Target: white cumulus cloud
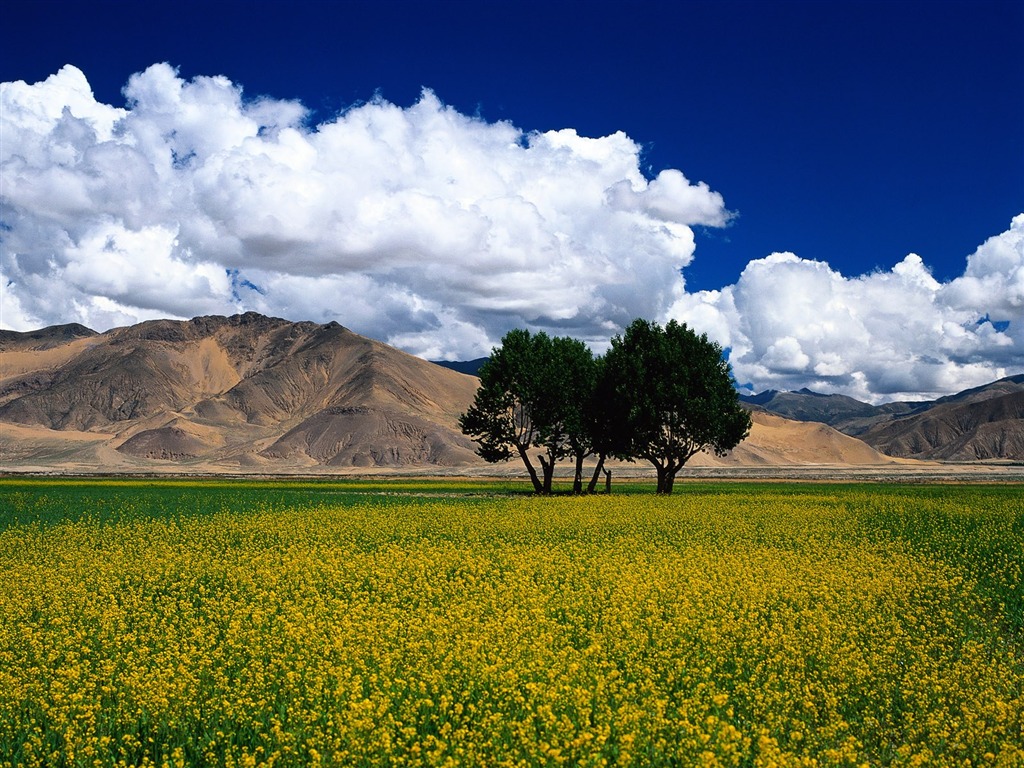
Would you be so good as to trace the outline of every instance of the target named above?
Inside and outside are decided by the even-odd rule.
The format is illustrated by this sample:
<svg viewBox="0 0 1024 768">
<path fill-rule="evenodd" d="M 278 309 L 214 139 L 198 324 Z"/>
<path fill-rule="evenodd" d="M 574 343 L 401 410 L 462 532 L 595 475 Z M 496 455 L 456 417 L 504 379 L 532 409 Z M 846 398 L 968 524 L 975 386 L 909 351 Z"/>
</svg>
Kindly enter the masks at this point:
<svg viewBox="0 0 1024 768">
<path fill-rule="evenodd" d="M 730 349 L 730 360 L 738 381 L 760 388 L 794 389 L 806 386 L 817 391 L 846 393 L 869 401 L 933 397 L 955 392 L 1024 370 L 1024 214 L 1014 217 L 1008 230 L 989 239 L 968 257 L 964 275 L 943 284 L 933 278 L 921 258 L 913 253 L 889 270 L 848 278 L 823 262 L 804 259 L 788 252 L 750 261 L 735 284 L 719 290 L 684 294 L 669 311 L 669 315 L 691 324 Z"/>
<path fill-rule="evenodd" d="M 528 133 L 507 122 L 490 122 L 452 110 L 428 89 L 408 108 L 376 98 L 315 126 L 297 101 L 245 98 L 240 86 L 221 76 L 183 80 L 170 65 L 157 64 L 128 78 L 124 108 L 97 102 L 83 73 L 69 64 L 43 82 L 1 84 L 0 326 L 20 330 L 76 321 L 99 330 L 147 319 L 254 310 L 297 320 L 338 321 L 360 332 L 429 358 L 469 358 L 486 354 L 509 328 L 525 326 L 584 339 L 600 349 L 633 318 L 681 319 L 728 347 L 736 378 L 758 389 L 804 387 L 876 400 L 945 394 L 1024 370 L 1024 213 L 968 257 L 962 276 L 941 284 L 914 253 L 888 270 L 852 277 L 839 274 L 827 262 L 781 252 L 750 261 L 734 285 L 688 294 L 681 272 L 695 258 L 694 226 L 725 227 L 733 216 L 719 193 L 671 168 L 647 179 L 640 167 L 640 146 L 624 133 L 585 138 L 572 129 Z"/>
<path fill-rule="evenodd" d="M 334 320 L 427 357 L 469 357 L 487 353 L 509 327 L 528 325 L 601 342 L 635 316 L 657 316 L 684 292 L 680 271 L 694 256 L 693 225 L 723 226 L 730 217 L 719 194 L 671 169 L 649 181 L 640 170 L 640 147 L 624 133 L 590 139 L 570 130 L 526 133 L 507 122 L 490 123 L 447 107 L 429 90 L 407 109 L 378 99 L 316 126 L 306 125 L 307 111 L 296 102 L 245 99 L 239 86 L 220 76 L 183 80 L 168 64 L 157 64 L 128 79 L 125 109 L 96 102 L 84 74 L 70 65 L 41 83 L 3 83 L 4 250 L 1 267 L 5 296 L 3 326 L 21 329 L 74 320 L 98 329 L 151 317 L 256 310 L 296 319 Z"/>
</svg>

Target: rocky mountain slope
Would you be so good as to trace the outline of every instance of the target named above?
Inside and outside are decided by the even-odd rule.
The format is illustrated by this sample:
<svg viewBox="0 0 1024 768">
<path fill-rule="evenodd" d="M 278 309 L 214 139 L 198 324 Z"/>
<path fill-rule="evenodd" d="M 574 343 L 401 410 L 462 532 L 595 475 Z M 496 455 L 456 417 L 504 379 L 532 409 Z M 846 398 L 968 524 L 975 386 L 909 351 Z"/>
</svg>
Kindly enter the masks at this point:
<svg viewBox="0 0 1024 768">
<path fill-rule="evenodd" d="M 28 333 L 0 332 L 0 469 L 121 472 L 130 471 L 301 473 L 482 466 L 473 443 L 459 432 L 456 419 L 471 405 L 478 379 L 425 361 L 351 332 L 338 324 L 295 323 L 251 313 L 229 317 L 201 317 L 188 321 L 152 321 L 99 334 L 74 324 Z M 691 461 L 694 466 L 883 465 L 896 461 L 822 424 L 802 423 L 755 411 L 751 436 L 726 458 L 700 454 Z M 493 470 L 514 473 L 519 464 L 512 462 Z"/>
<path fill-rule="evenodd" d="M 771 391 L 742 399 L 783 417 L 804 421 L 825 423 L 849 435 L 857 437 L 887 455 L 929 460 L 971 461 L 988 460 L 1024 461 L 1024 374 L 1006 378 L 933 401 L 892 403 L 875 406 L 839 395 L 824 395 L 805 390 L 784 393 Z"/>
<path fill-rule="evenodd" d="M 860 435 L 861 439 L 888 455 L 913 458 L 958 461 L 1001 460 L 1024 461 L 1024 375 L 998 381 L 991 385 L 937 401 L 929 407 L 909 415 L 875 424 Z"/>
<path fill-rule="evenodd" d="M 26 334 L 5 333 L 0 339 L 0 424 L 0 445 L 3 462 L 60 461 L 111 468 L 138 466 L 148 462 L 211 463 L 226 469 L 275 465 L 280 467 L 452 465 L 475 460 L 474 444 L 458 432 L 457 418 L 476 392 L 476 379 L 431 364 L 354 333 L 337 324 L 292 323 L 251 313 L 232 317 L 201 317 L 188 322 L 152 321 L 98 335 L 79 326 L 63 326 Z"/>
<path fill-rule="evenodd" d="M 841 430 L 846 434 L 857 435 L 876 423 L 912 412 L 919 406 L 925 404 L 898 402 L 875 406 L 844 395 L 818 393 L 805 388 L 800 390 L 785 392 L 770 390 L 754 395 L 741 395 L 741 400 L 749 405 L 755 405 L 771 413 L 798 421 L 823 423 Z"/>
</svg>

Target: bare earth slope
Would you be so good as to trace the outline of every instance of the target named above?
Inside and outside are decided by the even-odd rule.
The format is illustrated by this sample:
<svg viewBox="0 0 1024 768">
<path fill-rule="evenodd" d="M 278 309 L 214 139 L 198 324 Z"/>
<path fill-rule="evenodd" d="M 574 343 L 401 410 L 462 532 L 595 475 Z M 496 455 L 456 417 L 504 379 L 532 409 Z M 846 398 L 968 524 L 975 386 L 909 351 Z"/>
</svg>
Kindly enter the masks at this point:
<svg viewBox="0 0 1024 768">
<path fill-rule="evenodd" d="M 0 332 L 0 469 L 76 471 L 144 471 L 302 473 L 422 468 L 429 470 L 482 465 L 473 443 L 458 431 L 457 418 L 472 402 L 478 379 L 414 357 L 354 333 L 337 324 L 296 323 L 250 313 L 228 317 L 201 317 L 188 321 L 152 321 L 99 334 L 80 326 L 62 326 L 31 333 Z M 797 422 L 755 410 L 751 436 L 726 458 L 700 454 L 690 461 L 696 467 L 881 466 L 897 463 L 859 441 L 822 424 Z M 492 468 L 500 472 L 515 471 L 516 462 Z"/>
<path fill-rule="evenodd" d="M 153 321 L 100 334 L 47 330 L 30 334 L 5 333 L 0 339 L 0 425 L 0 459 L 6 464 L 30 461 L 34 464 L 96 465 L 96 469 L 140 468 L 150 463 L 208 464 L 223 469 L 276 465 L 281 470 L 321 465 L 366 466 L 450 465 L 475 460 L 474 445 L 457 430 L 457 417 L 474 395 L 477 379 L 423 361 L 332 324 L 295 323 L 250 313 L 231 317 L 203 317 L 188 321 Z"/>
<path fill-rule="evenodd" d="M 880 453 L 860 440 L 843 434 L 824 424 L 791 420 L 762 411 L 755 410 L 751 412 L 752 426 L 749 437 L 723 458 L 700 452 L 688 464 L 696 467 L 717 466 L 808 466 L 824 465 L 871 466 L 894 465 L 898 460 Z"/>
<path fill-rule="evenodd" d="M 1003 460 L 1024 460 L 1024 389 L 982 399 L 970 399 L 939 402 L 923 413 L 877 425 L 861 435 L 863 440 L 888 455 L 905 457 L 956 461 Z"/>
<path fill-rule="evenodd" d="M 837 395 L 823 395 L 805 390 L 783 393 L 771 391 L 742 398 L 746 402 L 787 418 L 828 424 L 848 435 L 855 436 L 887 455 L 920 459 L 969 462 L 1000 460 L 1005 461 L 1024 461 L 1024 375 L 1015 375 L 933 401 L 888 404 L 875 406 Z"/>
</svg>

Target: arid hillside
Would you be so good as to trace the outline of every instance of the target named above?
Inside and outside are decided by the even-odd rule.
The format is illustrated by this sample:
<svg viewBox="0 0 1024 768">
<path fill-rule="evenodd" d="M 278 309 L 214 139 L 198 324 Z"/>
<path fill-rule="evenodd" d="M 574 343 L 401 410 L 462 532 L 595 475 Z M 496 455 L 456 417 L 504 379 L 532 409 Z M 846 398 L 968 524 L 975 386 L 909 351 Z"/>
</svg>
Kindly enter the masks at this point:
<svg viewBox="0 0 1024 768">
<path fill-rule="evenodd" d="M 449 466 L 475 460 L 473 443 L 459 433 L 456 419 L 476 391 L 476 379 L 432 364 L 356 334 L 337 324 L 294 323 L 250 313 L 231 317 L 203 317 L 188 321 L 152 321 L 98 335 L 80 327 L 63 326 L 29 334 L 5 333 L 0 340 L 0 456 L 5 465 L 61 465 L 112 470 L 138 468 L 151 464 L 201 465 L 225 470 L 263 467 L 296 470 L 313 466 L 361 467 L 426 465 Z"/>
<path fill-rule="evenodd" d="M 763 411 L 755 410 L 751 412 L 752 426 L 750 436 L 724 458 L 700 452 L 689 461 L 691 466 L 804 466 L 819 465 L 842 466 L 871 466 L 894 465 L 898 462 L 872 448 L 860 440 L 846 435 L 824 424 L 791 420 Z"/>
<path fill-rule="evenodd" d="M 861 438 L 884 453 L 893 456 L 954 461 L 1024 460 L 1024 377 L 1018 377 L 1022 388 L 1008 392 L 1001 392 L 996 383 L 985 389 L 987 397 L 954 399 L 939 402 L 921 413 L 877 424 L 862 434 Z"/>
<path fill-rule="evenodd" d="M 152 321 L 99 334 L 75 324 L 28 333 L 0 332 L 0 468 L 13 470 L 310 473 L 422 469 L 432 471 L 482 466 L 473 442 L 461 434 L 456 420 L 471 404 L 478 379 L 420 359 L 354 333 L 337 324 L 296 323 L 250 313 L 229 317 L 201 317 L 188 321 Z M 695 466 L 875 466 L 896 463 L 859 441 L 824 425 L 793 421 L 754 410 L 752 435 L 726 458 L 699 454 L 690 462 Z M 516 472 L 517 461 L 494 470 Z"/>
<path fill-rule="evenodd" d="M 742 398 L 746 402 L 789 419 L 827 424 L 844 433 L 858 438 L 885 454 L 895 457 L 964 462 L 991 461 L 1024 461 L 1024 375 L 1016 375 L 932 401 L 898 402 L 875 406 L 839 395 L 825 395 L 806 390 L 791 392 L 770 391 Z"/>
</svg>

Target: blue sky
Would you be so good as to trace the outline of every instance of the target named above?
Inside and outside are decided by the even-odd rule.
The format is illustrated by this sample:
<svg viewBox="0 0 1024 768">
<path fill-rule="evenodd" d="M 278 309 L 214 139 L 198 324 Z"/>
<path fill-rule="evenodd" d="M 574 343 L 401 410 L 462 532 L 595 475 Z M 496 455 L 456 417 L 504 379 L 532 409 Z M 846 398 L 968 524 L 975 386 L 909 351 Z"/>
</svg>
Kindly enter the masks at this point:
<svg viewBox="0 0 1024 768">
<path fill-rule="evenodd" d="M 808 386 L 877 400 L 946 393 L 1024 369 L 1024 338 L 1014 257 L 1021 244 L 1012 220 L 1024 211 L 1024 5 L 1018 2 L 521 2 L 375 2 L 67 3 L 10 1 L 4 14 L 12 23 L 0 61 L 0 82 L 42 83 L 68 63 L 82 72 L 98 105 L 130 109 L 123 91 L 131 76 L 167 61 L 181 82 L 221 75 L 250 102 L 258 97 L 302 103 L 304 132 L 382 102 L 412 113 L 426 87 L 441 106 L 483 126 L 512 125 L 525 146 L 530 135 L 571 129 L 579 137 L 598 139 L 622 132 L 635 146 L 635 168 L 650 182 L 665 170 L 682 172 L 689 187 L 662 188 L 642 200 L 636 177 L 626 207 L 652 227 L 663 218 L 694 233 L 692 249 L 675 229 L 667 246 L 654 238 L 627 243 L 635 251 L 674 250 L 684 281 L 664 295 L 656 267 L 645 261 L 633 283 L 615 276 L 589 300 L 612 308 L 589 314 L 559 295 L 550 313 L 522 296 L 498 296 L 493 307 L 478 309 L 497 291 L 470 274 L 447 274 L 442 260 L 414 253 L 377 270 L 335 262 L 321 274 L 359 273 L 367 282 L 337 284 L 356 293 L 396 286 L 408 295 L 401 307 L 374 303 L 391 321 L 374 320 L 369 309 L 326 308 L 294 280 L 320 274 L 314 260 L 295 269 L 268 253 L 257 263 L 240 254 L 212 259 L 195 270 L 228 274 L 227 305 L 334 320 L 422 355 L 469 357 L 486 350 L 507 326 L 526 324 L 578 334 L 599 347 L 631 311 L 685 319 L 733 350 L 737 377 L 755 388 Z M 217 301 L 161 303 L 146 285 L 116 289 L 88 272 L 81 255 L 109 208 L 86 226 L 61 225 L 69 245 L 58 273 L 42 273 L 42 227 L 24 222 L 55 220 L 20 178 L 18 165 L 5 200 L 6 327 L 71 319 L 98 326 L 157 316 L 185 316 L 218 309 Z M 181 221 L 133 224 L 119 213 L 121 242 L 107 231 L 104 242 L 161 248 L 158 225 L 178 233 L 167 242 L 176 265 L 189 265 Z M 552 275 L 516 272 L 545 286 L 587 268 L 584 248 Z M 49 305 L 39 297 L 42 278 L 78 284 L 76 296 Z M 556 141 L 528 167 L 548 167 L 559 151 L 580 158 L 598 148 Z M 547 234 L 583 243 L 579 218 L 597 214 L 576 207 L 556 214 L 578 219 Z M 422 277 L 405 279 L 418 262 L 438 282 L 467 289 L 431 292 Z M 630 149 L 607 145 L 598 153 L 605 172 Z M 893 331 L 913 326 L 920 335 L 901 347 Z M 409 240 L 437 235 L 439 253 L 454 234 L 416 231 Z M 627 290 L 651 294 L 649 304 L 615 297 Z M 611 248 L 605 272 L 631 260 Z M 887 302 L 922 308 L 913 318 L 899 315 Z M 392 253 L 416 247 L 375 241 L 375 247 Z M 968 272 L 968 258 L 993 237 L 991 245 Z M 900 280 L 915 288 L 909 299 L 892 286 Z M 248 302 L 236 287 L 247 282 L 254 290 Z M 702 193 L 699 216 L 686 206 Z M 600 243 L 623 235 L 616 230 L 602 233 Z M 849 322 L 859 326 L 853 338 L 842 334 Z M 295 278 L 287 291 L 274 275 Z M 927 315 L 939 296 L 943 313 Z M 265 231 L 242 245 L 267 241 Z"/>
</svg>

